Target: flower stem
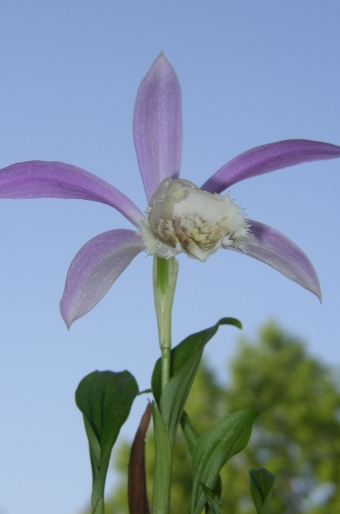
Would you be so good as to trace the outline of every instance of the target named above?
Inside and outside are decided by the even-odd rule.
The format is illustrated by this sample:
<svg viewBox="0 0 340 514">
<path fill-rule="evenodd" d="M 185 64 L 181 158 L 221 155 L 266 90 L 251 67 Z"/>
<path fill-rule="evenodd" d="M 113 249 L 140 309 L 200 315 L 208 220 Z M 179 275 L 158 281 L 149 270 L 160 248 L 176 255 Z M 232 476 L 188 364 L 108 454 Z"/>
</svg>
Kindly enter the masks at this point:
<svg viewBox="0 0 340 514">
<path fill-rule="evenodd" d="M 159 339 L 159 343 L 161 351 L 161 390 L 163 391 L 170 379 L 171 365 L 171 316 L 178 271 L 178 263 L 175 258 L 166 260 L 158 257 L 154 257 L 153 272 L 153 278 L 154 296 L 158 327 Z M 152 514 L 169 514 L 170 510 L 170 497 L 172 464 L 173 442 L 167 429 L 164 422 L 159 405 L 153 402 L 153 421 L 155 437 L 155 464 L 154 477 Z"/>
<path fill-rule="evenodd" d="M 158 257 L 154 257 L 153 272 L 153 281 L 155 305 L 158 325 L 159 341 L 161 352 L 162 386 L 162 392 L 170 378 L 171 332 L 171 320 L 172 308 L 178 272 L 178 262 L 173 258 L 166 260 Z"/>
</svg>

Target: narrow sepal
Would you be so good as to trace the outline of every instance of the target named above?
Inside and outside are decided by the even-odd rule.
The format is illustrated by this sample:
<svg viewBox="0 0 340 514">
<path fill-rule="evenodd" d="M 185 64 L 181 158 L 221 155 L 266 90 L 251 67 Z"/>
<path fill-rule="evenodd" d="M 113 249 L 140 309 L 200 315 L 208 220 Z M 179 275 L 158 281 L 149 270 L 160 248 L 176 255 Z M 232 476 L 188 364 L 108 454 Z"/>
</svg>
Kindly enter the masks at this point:
<svg viewBox="0 0 340 514">
<path fill-rule="evenodd" d="M 134 231 L 123 229 L 118 229 L 101 234 L 90 240 L 82 247 L 73 260 L 68 271 L 64 292 L 60 304 L 61 313 L 68 329 L 75 320 L 80 318 L 92 309 L 105 295 L 115 281 L 131 262 L 144 248 L 141 239 Z"/>
<path fill-rule="evenodd" d="M 201 189 L 213 193 L 221 193 L 232 185 L 245 179 L 287 167 L 303 163 L 314 161 L 331 159 L 340 157 L 340 146 L 317 141 L 293 139 L 294 140 L 285 140 L 256 147 L 239 155 L 224 165 L 216 172 L 202 185 Z"/>
<path fill-rule="evenodd" d="M 262 223 L 249 219 L 250 231 L 253 237 L 249 240 L 245 254 L 267 264 L 304 288 L 315 294 L 321 302 L 322 298 L 319 280 L 315 270 L 311 262 L 307 256 L 298 246 L 277 230 Z M 231 249 L 235 251 L 239 250 Z"/>
<path fill-rule="evenodd" d="M 163 54 L 160 54 L 153 63 L 141 83 L 138 90 L 134 109 L 133 126 L 134 141 L 139 167 L 147 198 L 149 200 L 162 180 L 168 177 L 178 178 L 180 169 L 182 145 L 182 123 L 181 92 L 179 83 L 174 70 Z"/>
<path fill-rule="evenodd" d="M 57 198 L 62 199 L 83 199 L 103 203 L 115 208 L 138 228 L 145 216 L 131 200 L 118 190 L 97 176 L 87 171 L 72 165 L 60 162 L 36 161 L 27 161 L 9 166 L 0 170 L 0 198 L 5 199 Z"/>
</svg>

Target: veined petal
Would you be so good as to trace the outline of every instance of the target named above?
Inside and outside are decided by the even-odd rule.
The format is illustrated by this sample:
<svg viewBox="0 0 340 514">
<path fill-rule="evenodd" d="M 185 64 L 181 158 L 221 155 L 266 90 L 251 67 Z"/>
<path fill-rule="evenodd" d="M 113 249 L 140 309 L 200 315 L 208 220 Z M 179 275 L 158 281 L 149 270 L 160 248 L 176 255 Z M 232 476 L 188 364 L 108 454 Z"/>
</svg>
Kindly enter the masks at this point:
<svg viewBox="0 0 340 514">
<path fill-rule="evenodd" d="M 321 302 L 321 291 L 319 281 L 315 270 L 312 264 L 304 252 L 294 243 L 281 233 L 273 228 L 259 222 L 248 219 L 250 232 L 254 236 L 248 241 L 246 254 L 269 265 L 301 286 L 315 294 Z M 234 248 L 229 248 L 236 251 Z"/>
<path fill-rule="evenodd" d="M 5 199 L 59 198 L 64 199 L 81 199 L 99 202 L 109 205 L 115 208 L 137 227 L 140 227 L 144 215 L 132 201 L 117 189 L 95 175 L 75 166 L 60 162 L 36 161 L 28 161 L 9 166 L 0 170 L 0 198 Z"/>
<path fill-rule="evenodd" d="M 182 146 L 182 123 L 181 92 L 179 83 L 174 70 L 163 54 L 160 54 L 153 63 L 140 85 L 138 90 L 134 109 L 133 128 L 134 142 L 140 171 L 148 201 L 162 181 L 168 177 L 175 179 L 179 176 Z"/>
<path fill-rule="evenodd" d="M 243 153 L 233 159 L 223 166 L 202 185 L 201 189 L 213 193 L 220 193 L 232 185 L 242 180 L 290 166 L 313 161 L 331 159 L 340 157 L 340 146 L 321 142 L 306 140 L 286 140 L 257 147 Z"/>
<path fill-rule="evenodd" d="M 82 247 L 73 260 L 68 271 L 64 292 L 60 304 L 61 314 L 68 328 L 77 319 L 81 317 L 91 310 L 104 296 L 115 281 L 136 256 L 144 249 L 141 239 L 133 230 L 119 229 L 103 233 L 90 240 Z"/>
</svg>

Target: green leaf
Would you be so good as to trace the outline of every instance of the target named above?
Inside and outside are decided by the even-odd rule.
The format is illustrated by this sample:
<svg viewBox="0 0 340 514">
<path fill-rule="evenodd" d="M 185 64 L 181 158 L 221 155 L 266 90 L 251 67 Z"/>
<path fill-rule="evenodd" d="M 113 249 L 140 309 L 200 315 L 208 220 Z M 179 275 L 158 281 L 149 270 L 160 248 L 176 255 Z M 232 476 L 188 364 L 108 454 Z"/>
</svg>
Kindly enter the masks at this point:
<svg viewBox="0 0 340 514">
<path fill-rule="evenodd" d="M 112 449 L 121 428 L 128 416 L 134 399 L 138 393 L 138 388 L 135 378 L 127 371 L 116 373 L 109 371 L 100 372 L 96 371 L 86 376 L 80 383 L 75 395 L 77 405 L 83 415 L 85 428 L 89 444 L 93 483 L 91 502 L 93 514 L 104 514 L 104 491 L 106 476 Z"/>
<path fill-rule="evenodd" d="M 201 485 L 206 501 L 209 507 L 209 513 L 216 514 L 221 514 L 220 508 L 218 503 L 212 490 L 206 486 L 202 483 L 199 485 Z"/>
<path fill-rule="evenodd" d="M 199 432 L 195 428 L 192 423 L 187 413 L 184 410 L 180 422 L 185 439 L 187 443 L 190 455 L 192 456 L 194 450 L 200 436 Z M 216 498 L 220 499 L 222 495 L 222 481 L 220 475 L 219 475 L 215 485 L 212 492 Z"/>
<path fill-rule="evenodd" d="M 206 501 L 201 485 L 202 481 L 208 488 L 213 489 L 215 485 L 222 467 L 231 457 L 244 449 L 249 440 L 253 423 L 259 413 L 251 409 L 245 409 L 227 416 L 210 427 L 199 439 L 195 447 L 192 458 L 193 477 L 192 498 L 190 509 L 190 514 L 200 514 Z"/>
<path fill-rule="evenodd" d="M 166 426 L 169 431 L 172 440 L 174 439 L 178 424 L 180 420 L 184 407 L 186 401 L 199 366 L 202 354 L 202 350 L 201 350 L 183 364 L 181 368 L 175 373 L 166 386 L 163 392 L 160 402 L 160 410 Z"/>
<path fill-rule="evenodd" d="M 256 508 L 258 514 L 269 514 L 269 510 L 272 493 L 274 484 L 276 480 L 275 476 L 264 468 L 256 469 L 252 469 L 248 472 L 250 479 L 250 488 L 254 504 Z"/>
<path fill-rule="evenodd" d="M 160 479 L 154 482 L 152 512 L 157 513 L 168 512 L 168 508 L 170 500 L 171 474 L 172 470 L 172 442 L 157 405 L 155 401 L 152 404 L 152 410 L 155 444 L 155 457 L 154 476 L 160 477 Z"/>
<path fill-rule="evenodd" d="M 181 424 L 182 430 L 184 435 L 189 449 L 190 455 L 193 453 L 195 446 L 197 442 L 200 437 L 200 433 L 196 430 L 191 421 L 188 415 L 184 410 L 181 417 Z"/>
<path fill-rule="evenodd" d="M 214 326 L 195 334 L 190 335 L 171 351 L 171 365 L 170 376 L 172 377 L 181 366 L 182 364 L 196 353 L 204 348 L 205 344 L 215 335 L 220 325 L 232 325 L 242 330 L 242 325 L 240 321 L 235 318 L 226 317 L 218 321 Z M 158 404 L 160 403 L 161 389 L 161 359 L 158 359 L 155 366 L 152 377 L 152 390 L 154 397 Z"/>
<path fill-rule="evenodd" d="M 214 326 L 200 332 L 189 336 L 171 351 L 171 364 L 170 375 L 171 377 L 162 394 L 161 393 L 161 363 L 160 358 L 156 363 L 152 378 L 152 390 L 155 398 L 160 408 L 161 413 L 166 426 L 172 438 L 174 437 L 188 395 L 199 366 L 204 347 L 207 343 L 216 333 L 220 325 L 232 325 L 241 328 L 241 324 L 236 318 L 224 318 L 219 321 Z"/>
</svg>

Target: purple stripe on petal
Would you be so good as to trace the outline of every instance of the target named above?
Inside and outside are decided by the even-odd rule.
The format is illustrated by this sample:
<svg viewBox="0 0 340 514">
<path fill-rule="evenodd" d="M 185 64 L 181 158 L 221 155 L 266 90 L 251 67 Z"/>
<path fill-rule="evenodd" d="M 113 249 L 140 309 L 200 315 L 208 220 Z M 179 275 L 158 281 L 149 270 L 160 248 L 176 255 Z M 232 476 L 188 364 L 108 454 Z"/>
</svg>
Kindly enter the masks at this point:
<svg viewBox="0 0 340 514">
<path fill-rule="evenodd" d="M 148 201 L 160 183 L 167 177 L 178 178 L 180 169 L 182 145 L 182 125 L 181 92 L 177 77 L 172 67 L 161 53 L 153 63 L 141 83 L 138 90 L 134 109 L 133 126 L 134 141 L 139 167 Z"/>
<path fill-rule="evenodd" d="M 331 159 L 340 157 L 340 146 L 321 142 L 306 140 L 286 140 L 257 147 L 243 153 L 233 159 L 223 166 L 202 185 L 201 189 L 213 193 L 220 193 L 232 185 L 242 180 L 290 166 L 313 161 Z"/>
<path fill-rule="evenodd" d="M 114 282 L 131 262 L 143 249 L 142 239 L 133 230 L 119 229 L 100 234 L 89 241 L 82 247 L 73 260 L 68 271 L 64 292 L 60 304 L 61 313 L 68 329 L 74 321 L 87 313 L 102 299 Z"/>
<path fill-rule="evenodd" d="M 78 167 L 60 162 L 28 161 L 8 166 L 0 171 L 0 198 L 5 199 L 59 198 L 64 199 L 81 199 L 99 202 L 109 205 L 115 208 L 137 227 L 141 226 L 139 221 L 145 217 L 135 204 L 121 192 L 100 178 Z"/>
<path fill-rule="evenodd" d="M 273 228 L 259 222 L 252 220 L 248 220 L 253 237 L 248 244 L 246 254 L 267 264 L 298 284 L 316 295 L 321 302 L 321 291 L 319 281 L 315 270 L 312 264 L 304 252 L 294 243 L 285 236 Z"/>
</svg>

